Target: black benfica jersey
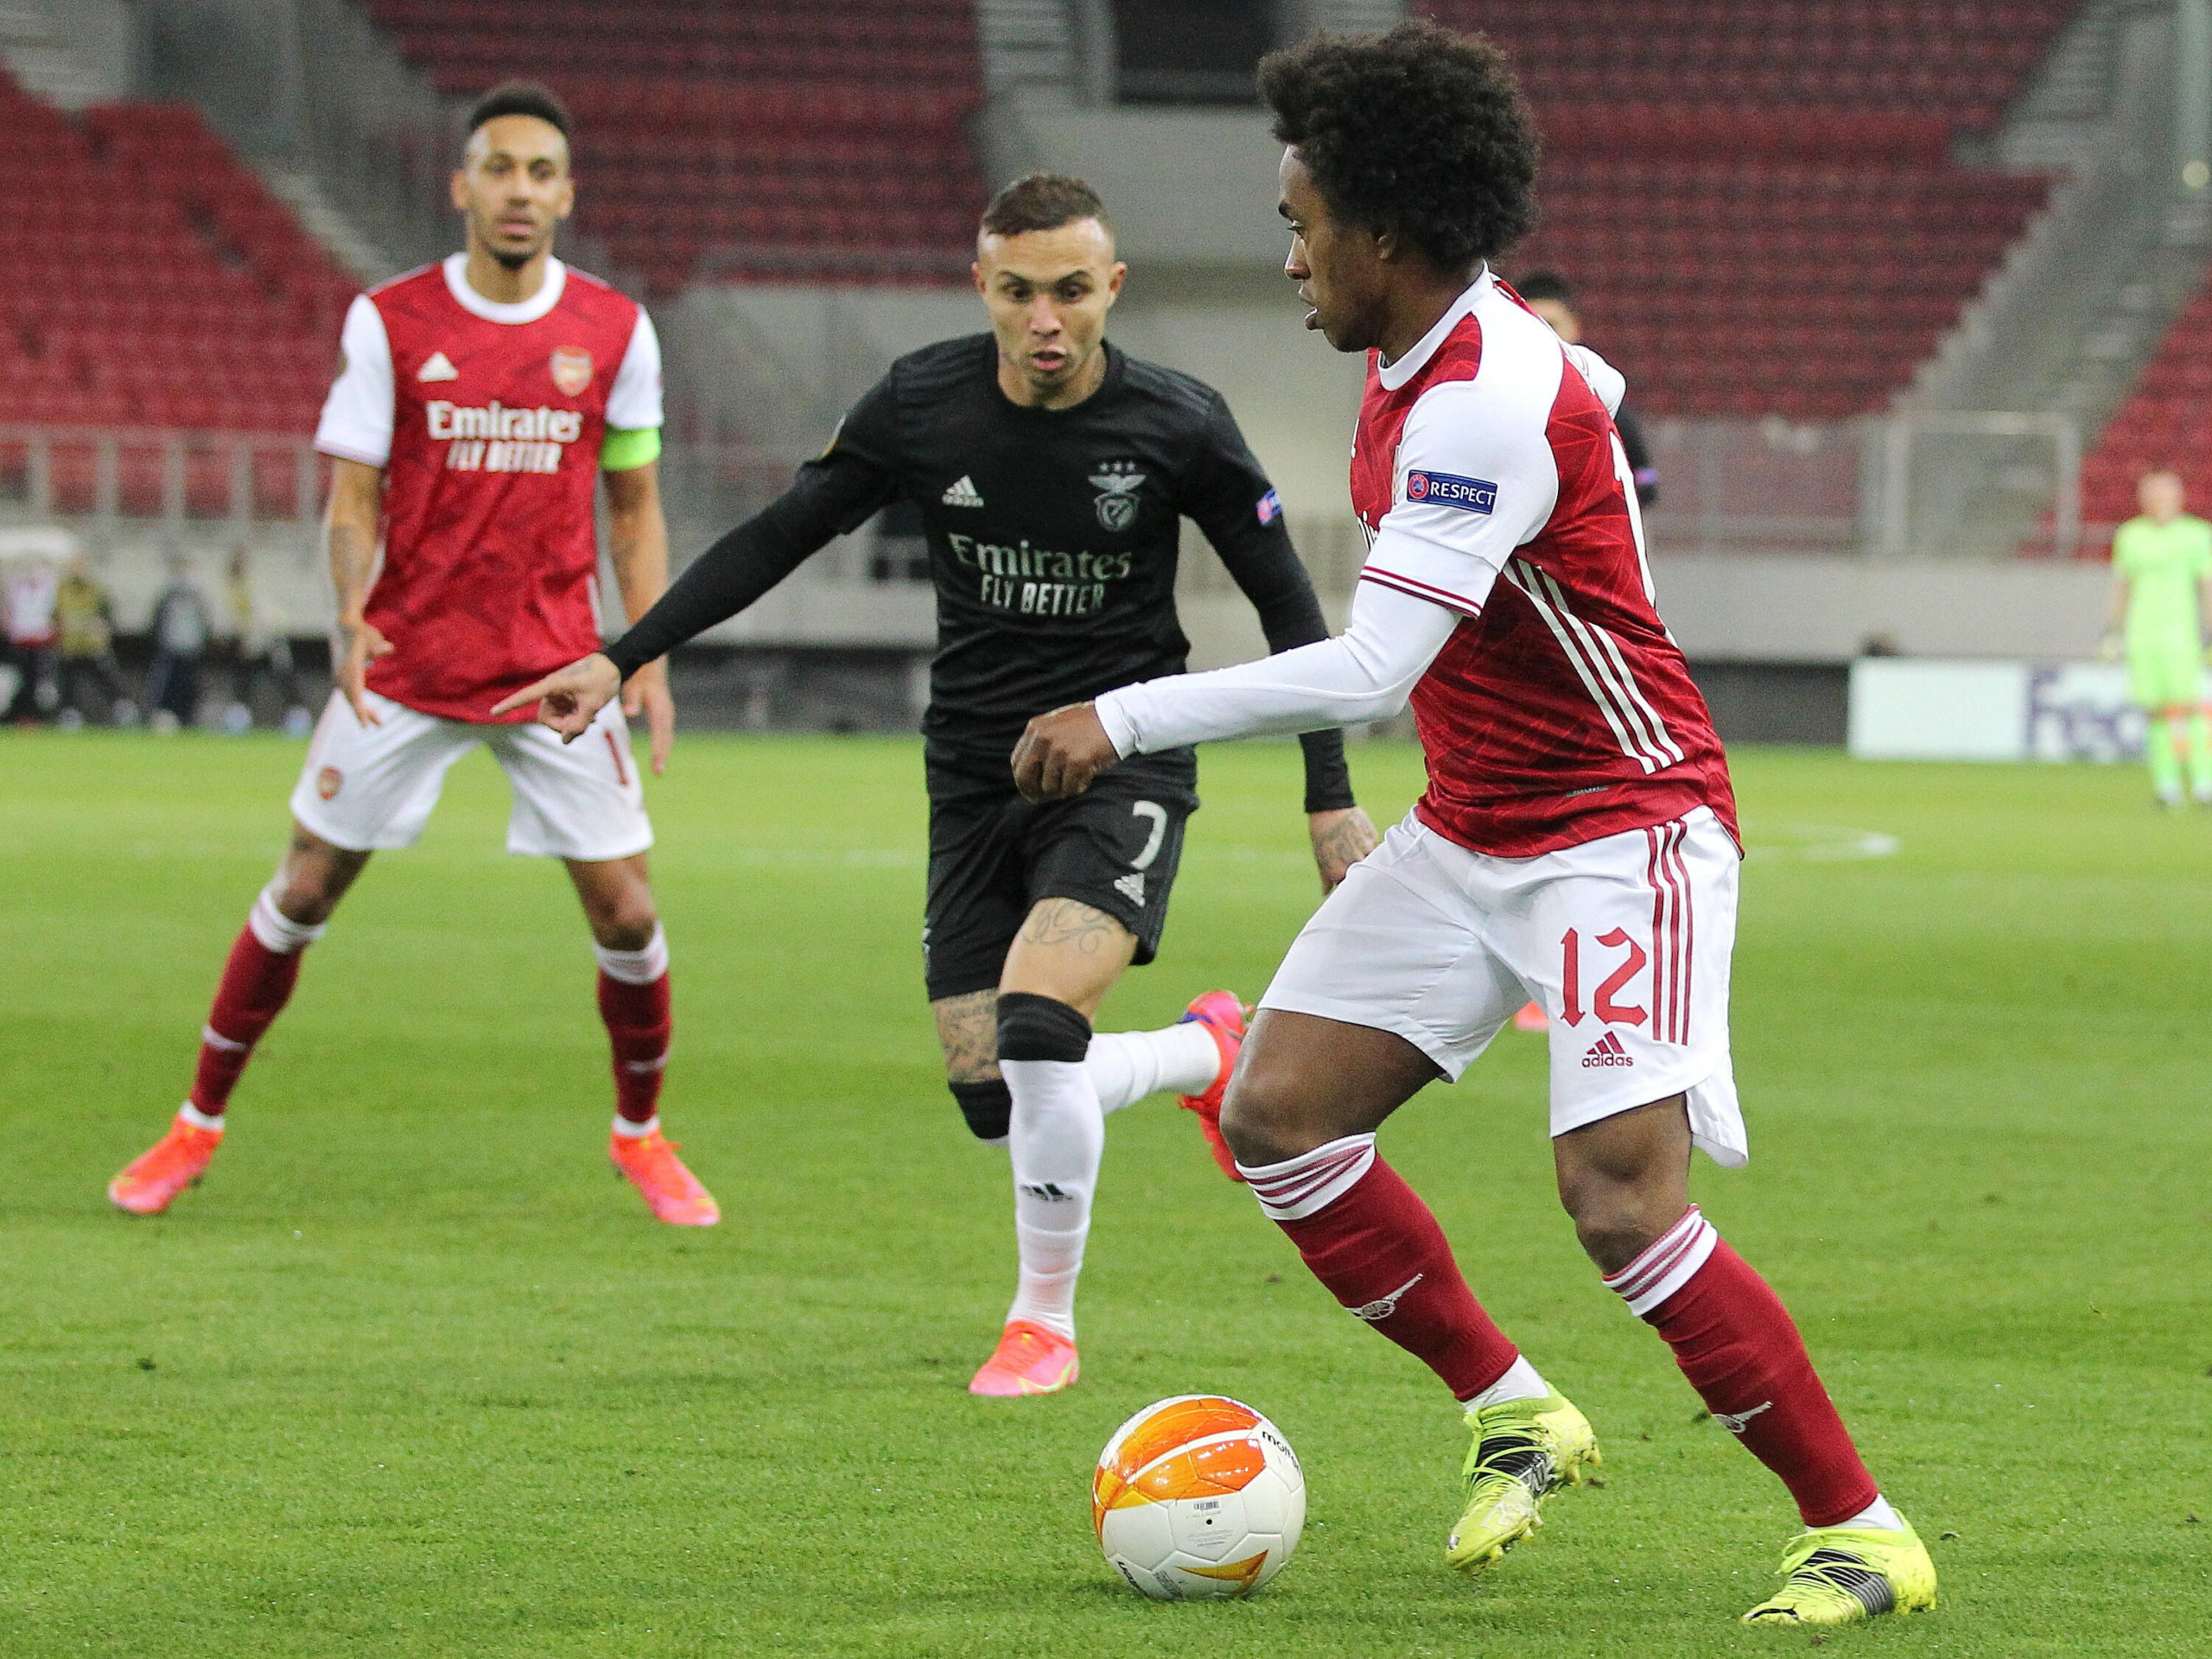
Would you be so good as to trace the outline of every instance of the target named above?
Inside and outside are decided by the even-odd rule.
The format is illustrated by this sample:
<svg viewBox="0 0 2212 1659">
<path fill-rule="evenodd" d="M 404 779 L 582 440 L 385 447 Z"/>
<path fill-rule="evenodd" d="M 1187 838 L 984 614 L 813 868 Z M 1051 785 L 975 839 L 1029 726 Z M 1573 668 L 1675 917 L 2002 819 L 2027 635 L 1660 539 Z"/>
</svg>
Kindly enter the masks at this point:
<svg viewBox="0 0 2212 1659">
<path fill-rule="evenodd" d="M 1273 652 L 1325 638 L 1324 617 L 1284 527 L 1281 505 L 1218 392 L 1191 377 L 1127 356 L 1110 346 L 1101 388 L 1078 405 L 1054 410 L 1018 406 L 1000 389 L 994 337 L 979 334 L 906 354 L 849 411 L 823 456 L 804 466 L 784 496 L 714 544 L 608 652 L 625 676 L 757 600 L 819 548 L 896 501 L 917 510 L 925 531 L 937 597 L 938 642 L 924 726 L 931 768 L 1010 784 L 1009 753 L 1030 717 L 1129 683 L 1184 671 L 1188 648 L 1173 603 L 1180 518 L 1195 520 L 1255 609 Z M 1339 733 L 1306 736 L 1308 811 L 1351 805 Z"/>
</svg>

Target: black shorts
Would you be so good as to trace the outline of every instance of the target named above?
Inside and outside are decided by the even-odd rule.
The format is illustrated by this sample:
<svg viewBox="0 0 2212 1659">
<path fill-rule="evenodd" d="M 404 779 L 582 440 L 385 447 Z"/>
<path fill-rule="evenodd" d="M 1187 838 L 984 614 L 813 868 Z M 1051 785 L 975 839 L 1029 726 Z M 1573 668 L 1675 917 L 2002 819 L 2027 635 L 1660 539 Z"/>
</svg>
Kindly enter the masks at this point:
<svg viewBox="0 0 2212 1659">
<path fill-rule="evenodd" d="M 1195 756 L 1187 749 L 1133 758 L 1102 773 L 1087 791 L 1070 800 L 1039 804 L 1024 802 L 1011 786 L 936 767 L 931 768 L 930 855 L 924 948 L 927 993 L 931 1001 L 997 987 L 1009 947 L 1033 906 L 1046 898 L 1069 898 L 1110 915 L 1136 937 L 1135 963 L 1151 963 L 1157 952 L 1189 817 L 1198 807 Z"/>
</svg>

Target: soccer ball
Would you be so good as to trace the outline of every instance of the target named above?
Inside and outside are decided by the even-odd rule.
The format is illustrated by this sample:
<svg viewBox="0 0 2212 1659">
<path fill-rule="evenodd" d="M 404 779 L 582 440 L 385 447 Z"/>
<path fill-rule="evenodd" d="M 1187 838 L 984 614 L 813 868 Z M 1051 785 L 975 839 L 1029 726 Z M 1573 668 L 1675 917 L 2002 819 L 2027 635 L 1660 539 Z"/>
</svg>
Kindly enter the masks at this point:
<svg viewBox="0 0 2212 1659">
<path fill-rule="evenodd" d="M 1102 1452 L 1093 1484 L 1093 1515 L 1098 1540 L 1109 1563 L 1141 1593 L 1160 1601 L 1249 1595 L 1279 1572 L 1298 1544 L 1305 1516 L 1305 1484 L 1299 1460 L 1278 1429 L 1255 1409 L 1224 1395 L 1174 1396 L 1143 1408 L 1121 1426 Z"/>
</svg>

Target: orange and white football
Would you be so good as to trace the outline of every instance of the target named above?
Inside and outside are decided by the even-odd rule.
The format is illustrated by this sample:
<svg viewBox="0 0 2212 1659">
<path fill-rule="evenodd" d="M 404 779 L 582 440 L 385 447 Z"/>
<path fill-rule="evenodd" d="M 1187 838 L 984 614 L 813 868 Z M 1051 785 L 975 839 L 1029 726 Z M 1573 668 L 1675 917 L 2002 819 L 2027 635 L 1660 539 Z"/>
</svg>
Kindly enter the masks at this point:
<svg viewBox="0 0 2212 1659">
<path fill-rule="evenodd" d="M 1287 1440 L 1264 1415 L 1237 1401 L 1215 1394 L 1171 1397 L 1147 1407 L 1122 1424 L 1101 1455 L 1093 1485 L 1093 1516 L 1099 1542 L 1109 1563 L 1141 1593 L 1162 1601 L 1249 1595 L 1273 1577 L 1290 1558 L 1302 1530 L 1306 1502 L 1302 1470 Z"/>
</svg>

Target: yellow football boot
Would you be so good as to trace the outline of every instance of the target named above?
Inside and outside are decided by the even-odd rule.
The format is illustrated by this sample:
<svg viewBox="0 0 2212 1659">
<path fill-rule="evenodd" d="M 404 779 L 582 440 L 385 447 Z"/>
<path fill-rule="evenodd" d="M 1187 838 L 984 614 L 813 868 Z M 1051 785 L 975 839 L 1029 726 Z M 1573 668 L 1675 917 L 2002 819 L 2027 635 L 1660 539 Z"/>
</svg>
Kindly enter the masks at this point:
<svg viewBox="0 0 2212 1659">
<path fill-rule="evenodd" d="M 1461 1471 L 1468 1484 L 1468 1503 L 1447 1541 L 1447 1564 L 1470 1573 L 1499 1560 L 1511 1547 L 1541 1526 L 1541 1504 L 1560 1487 L 1583 1484 L 1602 1461 L 1592 1427 L 1581 1412 L 1555 1390 L 1544 1398 L 1512 1401 L 1467 1411 L 1466 1417 L 1473 1439 Z"/>
<path fill-rule="evenodd" d="M 1776 1595 L 1742 1616 L 1748 1624 L 1793 1626 L 1845 1624 L 1890 1613 L 1932 1610 L 1936 1603 L 1936 1573 L 1926 1548 L 1908 1523 L 1897 1530 L 1837 1527 L 1808 1530 L 1792 1542 L 1779 1565 L 1783 1584 Z"/>
</svg>

